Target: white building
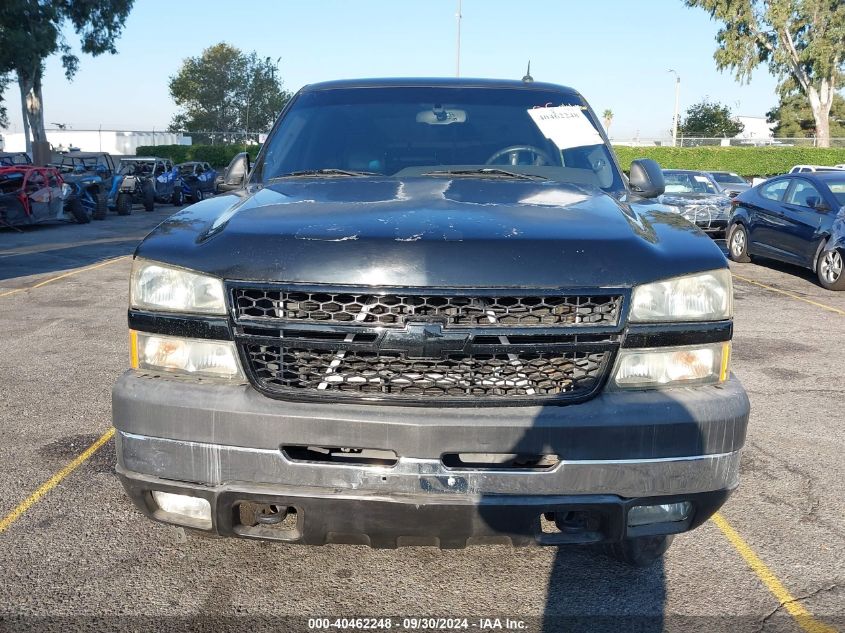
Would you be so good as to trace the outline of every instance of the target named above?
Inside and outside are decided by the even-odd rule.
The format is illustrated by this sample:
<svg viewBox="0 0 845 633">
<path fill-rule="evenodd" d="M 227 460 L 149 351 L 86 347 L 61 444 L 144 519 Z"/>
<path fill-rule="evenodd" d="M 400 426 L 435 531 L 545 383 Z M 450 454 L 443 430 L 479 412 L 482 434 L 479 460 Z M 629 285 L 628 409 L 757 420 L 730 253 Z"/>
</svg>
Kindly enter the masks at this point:
<svg viewBox="0 0 845 633">
<path fill-rule="evenodd" d="M 739 116 L 735 118 L 744 125 L 742 132 L 735 136 L 736 139 L 749 140 L 768 140 L 774 138 L 774 129 L 778 123 L 768 123 L 766 117 L 744 116 Z"/>
<path fill-rule="evenodd" d="M 192 145 L 191 137 L 180 134 L 164 132 L 148 132 L 105 130 L 46 130 L 47 139 L 56 151 L 74 148 L 82 151 L 101 152 L 117 155 L 135 155 L 137 146 L 162 145 Z M 4 150 L 8 152 L 19 152 L 26 151 L 26 144 L 23 132 L 4 134 L 5 146 Z"/>
</svg>

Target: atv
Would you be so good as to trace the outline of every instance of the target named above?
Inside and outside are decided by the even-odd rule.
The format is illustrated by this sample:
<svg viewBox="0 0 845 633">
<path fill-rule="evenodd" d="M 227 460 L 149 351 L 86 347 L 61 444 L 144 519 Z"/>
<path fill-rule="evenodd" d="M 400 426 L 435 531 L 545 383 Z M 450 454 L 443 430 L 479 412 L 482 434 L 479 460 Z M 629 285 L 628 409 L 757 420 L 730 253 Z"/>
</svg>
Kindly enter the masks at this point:
<svg viewBox="0 0 845 633">
<path fill-rule="evenodd" d="M 193 202 L 197 202 L 208 196 L 213 196 L 216 192 L 216 185 L 217 171 L 206 162 L 186 162 L 181 164 L 176 165 L 183 182 L 183 194 L 191 198 Z"/>
<path fill-rule="evenodd" d="M 28 154 L 24 152 L 0 152 L 0 166 L 8 166 L 29 165 L 33 164 Z"/>
<path fill-rule="evenodd" d="M 98 220 L 105 219 L 108 209 L 108 194 L 115 178 L 114 162 L 108 153 L 93 153 L 73 151 L 63 154 L 60 161 L 56 166 L 62 173 L 64 184 L 65 206 L 74 216 L 78 215 L 78 205 L 82 206 L 88 217 Z"/>
<path fill-rule="evenodd" d="M 108 207 L 116 210 L 119 215 L 131 215 L 133 204 L 142 204 L 147 212 L 153 212 L 156 202 L 181 206 L 184 201 L 182 178 L 170 159 L 151 157 L 121 158 L 108 199 Z"/>
</svg>

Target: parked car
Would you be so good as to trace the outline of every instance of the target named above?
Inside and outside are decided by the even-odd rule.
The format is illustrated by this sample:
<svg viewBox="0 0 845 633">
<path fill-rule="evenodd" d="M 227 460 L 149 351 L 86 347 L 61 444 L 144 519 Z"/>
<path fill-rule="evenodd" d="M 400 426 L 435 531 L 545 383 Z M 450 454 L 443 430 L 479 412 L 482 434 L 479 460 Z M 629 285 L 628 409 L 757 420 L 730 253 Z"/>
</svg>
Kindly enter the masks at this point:
<svg viewBox="0 0 845 633">
<path fill-rule="evenodd" d="M 108 200 L 109 208 L 115 208 L 120 215 L 130 215 L 134 204 L 142 204 L 147 212 L 154 211 L 155 201 L 181 206 L 184 200 L 181 177 L 170 159 L 151 157 L 121 158 L 117 168 L 118 177 L 114 179 Z"/>
<path fill-rule="evenodd" d="M 108 194 L 112 187 L 115 176 L 115 167 L 112 157 L 107 153 L 74 151 L 63 154 L 57 165 L 61 172 L 65 185 L 65 200 L 66 206 L 75 206 L 77 199 L 85 210 L 88 217 L 98 220 L 105 219 L 108 211 Z"/>
<path fill-rule="evenodd" d="M 831 166 L 809 165 L 797 165 L 790 169 L 789 174 L 800 173 L 810 173 L 826 171 L 831 171 L 840 170 L 843 168 L 840 166 Z"/>
<path fill-rule="evenodd" d="M 216 194 L 216 185 L 217 173 L 208 162 L 187 162 L 176 165 L 183 183 L 183 195 L 189 197 L 195 202 L 201 201 L 204 197 Z"/>
<path fill-rule="evenodd" d="M 724 236 L 731 210 L 730 199 L 708 173 L 699 171 L 685 170 L 663 170 L 665 182 L 665 193 L 658 198 L 660 202 L 671 207 L 686 219 L 713 237 L 720 237 Z"/>
<path fill-rule="evenodd" d="M 732 198 L 744 191 L 748 190 L 751 186 L 746 180 L 734 172 L 718 171 L 706 172 L 717 185 L 721 192 Z"/>
<path fill-rule="evenodd" d="M 729 372 L 732 308 L 731 276 L 723 252 L 702 233 L 653 201 L 663 190 L 663 175 L 654 160 L 634 160 L 626 182 L 597 117 L 577 91 L 541 82 L 406 79 L 333 82 L 308 86 L 292 98 L 251 168 L 247 154 L 238 157 L 242 190 L 204 200 L 167 219 L 139 244 L 132 264 L 129 319 L 132 365 L 112 390 L 118 473 L 133 502 L 152 519 L 222 535 L 310 544 L 355 543 L 387 548 L 410 544 L 455 547 L 487 542 L 553 545 L 604 542 L 619 559 L 641 566 L 658 560 L 675 534 L 701 526 L 736 488 L 750 404 L 739 382 Z"/>
<path fill-rule="evenodd" d="M 21 152 L 0 152 L 0 166 L 32 165 L 31 159 L 28 154 Z"/>
<path fill-rule="evenodd" d="M 52 167 L 44 167 L 28 165 L 0 167 L 0 227 L 18 226 L 58 220 L 65 220 L 70 218 L 65 214 L 62 188 L 63 182 L 58 170 Z M 78 222 L 87 222 L 86 215 L 73 216 Z"/>
<path fill-rule="evenodd" d="M 749 262 L 753 256 L 767 257 L 813 269 L 823 287 L 833 290 L 845 290 L 845 276 L 843 272 L 843 258 L 845 254 L 845 170 L 794 174 L 773 178 L 735 198 L 728 240 L 729 257 L 738 262 Z"/>
</svg>

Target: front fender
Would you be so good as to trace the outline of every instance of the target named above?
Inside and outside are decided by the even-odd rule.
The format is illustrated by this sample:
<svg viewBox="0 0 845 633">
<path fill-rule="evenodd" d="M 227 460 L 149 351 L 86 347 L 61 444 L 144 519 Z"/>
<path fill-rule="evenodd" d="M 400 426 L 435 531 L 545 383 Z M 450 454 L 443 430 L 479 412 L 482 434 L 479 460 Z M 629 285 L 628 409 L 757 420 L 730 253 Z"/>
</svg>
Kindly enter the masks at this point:
<svg viewBox="0 0 845 633">
<path fill-rule="evenodd" d="M 845 253 L 845 206 L 843 206 L 834 220 L 830 229 L 830 236 L 825 246 L 825 250 L 829 250 L 838 249 L 844 253 Z"/>
<path fill-rule="evenodd" d="M 749 210 L 741 205 L 734 205 L 732 208 L 728 221 L 729 228 L 733 224 L 739 223 L 744 225 L 744 226 L 748 231 L 751 221 Z"/>
</svg>

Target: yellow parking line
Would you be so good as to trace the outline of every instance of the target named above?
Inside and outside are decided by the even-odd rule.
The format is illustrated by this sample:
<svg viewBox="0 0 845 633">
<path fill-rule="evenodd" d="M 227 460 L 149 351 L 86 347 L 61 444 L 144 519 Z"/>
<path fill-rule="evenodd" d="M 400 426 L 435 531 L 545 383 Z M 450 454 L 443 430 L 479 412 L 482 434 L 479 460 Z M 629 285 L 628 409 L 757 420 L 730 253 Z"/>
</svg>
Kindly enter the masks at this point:
<svg viewBox="0 0 845 633">
<path fill-rule="evenodd" d="M 113 437 L 115 431 L 113 426 L 82 453 L 56 473 L 27 498 L 0 520 L 0 535 L 30 508 L 77 468 L 88 459 L 101 447 Z"/>
<path fill-rule="evenodd" d="M 794 597 L 772 571 L 759 557 L 750 546 L 728 522 L 721 513 L 716 513 L 711 519 L 786 611 L 790 614 L 805 633 L 838 633 L 836 629 L 820 622 Z M 81 454 L 55 474 L 8 514 L 0 520 L 0 534 L 4 531 L 30 508 L 77 468 L 86 461 L 100 448 L 114 436 L 115 430 L 113 426 L 101 436 Z"/>
<path fill-rule="evenodd" d="M 0 293 L 0 298 L 12 295 L 23 291 L 35 289 L 67 277 L 106 266 L 125 259 L 131 256 L 121 256 L 116 258 L 111 259 L 89 266 L 69 271 L 60 275 L 46 279 L 30 286 L 15 289 Z"/>
<path fill-rule="evenodd" d="M 779 289 L 733 273 L 734 277 L 748 283 L 761 287 L 770 291 L 784 295 L 792 298 L 841 315 L 845 317 L 845 310 L 814 301 L 793 293 Z"/>
<path fill-rule="evenodd" d="M 837 633 L 836 629 L 820 622 L 789 592 L 783 584 L 753 550 L 749 545 L 729 523 L 721 513 L 717 513 L 711 518 L 715 524 L 778 601 L 780 605 L 793 617 L 801 629 L 807 633 Z"/>
</svg>

